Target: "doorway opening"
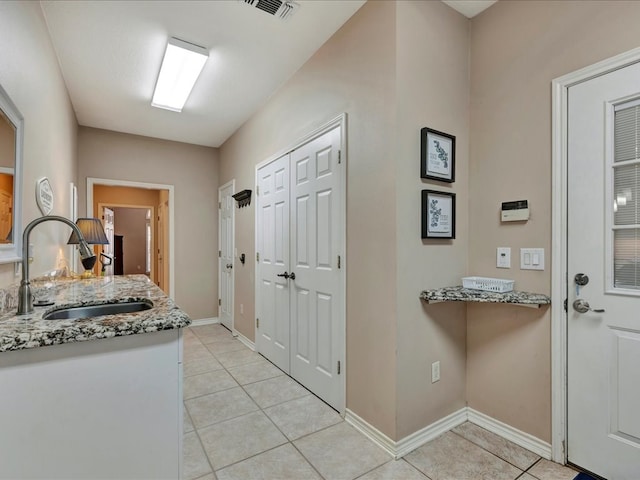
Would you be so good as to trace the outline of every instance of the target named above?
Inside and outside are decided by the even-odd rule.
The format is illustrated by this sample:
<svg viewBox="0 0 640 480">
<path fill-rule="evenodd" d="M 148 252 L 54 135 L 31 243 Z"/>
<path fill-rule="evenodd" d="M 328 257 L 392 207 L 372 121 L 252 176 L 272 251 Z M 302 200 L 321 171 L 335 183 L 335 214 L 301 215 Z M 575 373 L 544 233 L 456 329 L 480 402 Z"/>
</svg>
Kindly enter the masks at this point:
<svg viewBox="0 0 640 480">
<path fill-rule="evenodd" d="M 166 185 L 93 178 L 87 178 L 87 216 L 100 218 L 103 222 L 110 244 L 99 248 L 98 254 L 103 253 L 105 274 L 145 274 L 168 295 L 173 297 L 175 292 L 174 271 L 174 253 L 173 208 L 174 194 L 172 185 Z M 96 267 L 96 274 L 100 274 L 103 267 L 100 261 Z M 109 266 L 109 258 L 113 258 Z"/>
</svg>

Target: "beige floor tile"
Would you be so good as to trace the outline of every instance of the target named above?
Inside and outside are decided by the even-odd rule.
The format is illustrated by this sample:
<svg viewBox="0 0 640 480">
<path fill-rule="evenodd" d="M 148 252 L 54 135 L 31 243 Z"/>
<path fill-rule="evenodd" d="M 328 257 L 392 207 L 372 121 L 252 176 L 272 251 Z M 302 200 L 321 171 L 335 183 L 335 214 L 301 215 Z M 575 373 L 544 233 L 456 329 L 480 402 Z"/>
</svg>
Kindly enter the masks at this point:
<svg viewBox="0 0 640 480">
<path fill-rule="evenodd" d="M 228 368 L 228 372 L 242 385 L 246 385 L 252 383 L 285 374 L 281 370 L 265 359 L 264 361 L 232 367 Z"/>
<path fill-rule="evenodd" d="M 214 341 L 205 344 L 205 347 L 214 355 L 231 351 L 242 350 L 244 349 L 249 350 L 243 343 L 238 340 L 234 338 L 214 337 Z"/>
<path fill-rule="evenodd" d="M 195 429 L 194 428 L 193 424 L 185 405 L 183 412 L 183 433 L 187 433 L 192 431 Z"/>
<path fill-rule="evenodd" d="M 309 434 L 343 421 L 338 413 L 315 396 L 316 395 L 309 394 L 306 396 L 265 409 L 265 412 L 277 426 L 290 440 L 294 440 Z"/>
<path fill-rule="evenodd" d="M 534 477 L 528 474 L 529 473 L 524 473 L 523 475 L 517 478 L 517 480 L 539 480 Z"/>
<path fill-rule="evenodd" d="M 572 469 L 550 461 L 542 459 L 527 471 L 529 474 L 540 480 L 573 480 L 578 474 L 578 472 Z"/>
<path fill-rule="evenodd" d="M 465 439 L 451 432 L 447 432 L 428 443 L 410 453 L 404 457 L 409 463 L 433 480 L 512 480 L 521 475 L 522 471 L 502 460 Z"/>
<path fill-rule="evenodd" d="M 183 384 L 183 395 L 184 399 L 189 399 L 239 386 L 235 379 L 223 369 L 191 376 L 185 378 Z"/>
<path fill-rule="evenodd" d="M 345 422 L 343 422 L 295 441 L 294 444 L 303 455 L 320 473 L 323 477 L 332 480 L 353 479 L 387 462 L 391 459 L 389 455 Z"/>
<path fill-rule="evenodd" d="M 252 399 L 239 387 L 218 392 L 189 400 L 184 401 L 196 429 L 198 429 L 216 423 L 240 416 L 259 409 Z"/>
<path fill-rule="evenodd" d="M 231 332 L 220 324 L 206 324 L 208 325 L 194 326 L 189 327 L 189 330 L 197 336 L 200 337 L 210 335 L 226 335 L 231 336 Z"/>
<path fill-rule="evenodd" d="M 208 358 L 201 358 L 184 362 L 183 367 L 183 372 L 185 377 L 199 374 L 204 373 L 211 371 L 223 369 L 223 366 L 213 357 L 210 353 Z"/>
<path fill-rule="evenodd" d="M 248 349 L 244 349 L 242 350 L 220 353 L 214 356 L 225 368 L 237 367 L 236 366 L 264 361 L 264 357 L 257 353 Z"/>
<path fill-rule="evenodd" d="M 492 453 L 522 470 L 526 470 L 537 461 L 541 458 L 539 456 L 497 435 L 469 422 L 465 423 L 454 428 L 453 431 L 475 444 Z"/>
<path fill-rule="evenodd" d="M 313 468 L 291 444 L 286 444 L 238 463 L 217 471 L 218 480 L 247 480 L 251 479 L 272 480 L 281 480 L 285 479 L 298 480 L 320 480 L 321 478 Z"/>
<path fill-rule="evenodd" d="M 203 449 L 199 439 L 195 432 L 191 432 L 184 435 L 183 440 L 183 469 L 182 476 L 183 480 L 189 480 L 196 479 L 211 472 L 212 470 Z"/>
<path fill-rule="evenodd" d="M 243 386 L 245 390 L 261 408 L 265 408 L 308 395 L 309 391 L 304 388 L 289 376 L 284 375 Z"/>
<path fill-rule="evenodd" d="M 358 478 L 358 480 L 428 480 L 428 478 L 408 463 L 402 459 L 400 460 L 393 460 Z"/>
<path fill-rule="evenodd" d="M 286 443 L 285 437 L 262 412 L 254 412 L 233 419 L 212 425 L 199 431 L 205 451 L 215 471 L 232 464 Z"/>
<path fill-rule="evenodd" d="M 195 480 L 217 480 L 215 475 L 213 474 L 215 473 L 211 473 L 209 474 L 204 476 L 197 479 Z"/>
<path fill-rule="evenodd" d="M 211 358 L 212 354 L 204 345 L 200 343 L 195 345 L 185 346 L 183 354 L 183 361 L 186 362 L 192 361 L 205 358 Z"/>
</svg>

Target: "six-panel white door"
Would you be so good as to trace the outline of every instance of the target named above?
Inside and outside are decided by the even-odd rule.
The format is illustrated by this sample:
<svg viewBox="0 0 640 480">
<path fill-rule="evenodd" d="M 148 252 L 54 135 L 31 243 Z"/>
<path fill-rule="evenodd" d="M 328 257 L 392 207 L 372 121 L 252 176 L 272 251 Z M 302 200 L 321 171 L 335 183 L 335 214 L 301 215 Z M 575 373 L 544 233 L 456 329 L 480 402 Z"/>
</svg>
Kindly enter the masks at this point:
<svg viewBox="0 0 640 480">
<path fill-rule="evenodd" d="M 221 324 L 233 331 L 234 276 L 233 268 L 234 264 L 234 214 L 235 202 L 232 196 L 234 192 L 234 182 L 232 181 L 219 188 L 219 305 L 219 319 Z"/>
<path fill-rule="evenodd" d="M 296 279 L 290 280 L 291 292 L 291 376 L 297 380 L 341 412 L 344 401 L 342 383 L 339 373 L 344 333 L 342 317 L 342 283 L 340 249 L 342 240 L 340 203 L 341 167 L 339 163 L 340 129 L 335 128 L 291 153 L 291 247 L 290 251 L 291 269 Z"/>
<path fill-rule="evenodd" d="M 258 351 L 287 373 L 290 371 L 290 332 L 289 281 L 283 275 L 290 270 L 289 265 L 289 155 L 285 155 L 258 170 L 258 184 L 259 192 L 256 209 L 257 221 L 257 240 L 256 251 L 259 256 L 256 285 L 256 310 L 259 323 L 256 330 L 256 344 Z"/>
<path fill-rule="evenodd" d="M 568 306 L 568 461 L 611 480 L 640 479 L 640 283 L 640 107 L 630 112 L 640 104 L 640 65 L 636 64 L 570 87 L 568 110 Z M 616 116 L 623 113 L 628 119 Z"/>
<path fill-rule="evenodd" d="M 256 337 L 258 351 L 340 412 L 344 409 L 345 395 L 340 369 L 343 357 L 345 328 L 344 317 L 344 273 L 340 251 L 344 235 L 342 206 L 340 150 L 341 138 L 340 128 L 336 127 L 305 144 L 294 151 L 258 169 L 257 234 L 258 269 L 257 314 L 259 321 Z"/>
</svg>

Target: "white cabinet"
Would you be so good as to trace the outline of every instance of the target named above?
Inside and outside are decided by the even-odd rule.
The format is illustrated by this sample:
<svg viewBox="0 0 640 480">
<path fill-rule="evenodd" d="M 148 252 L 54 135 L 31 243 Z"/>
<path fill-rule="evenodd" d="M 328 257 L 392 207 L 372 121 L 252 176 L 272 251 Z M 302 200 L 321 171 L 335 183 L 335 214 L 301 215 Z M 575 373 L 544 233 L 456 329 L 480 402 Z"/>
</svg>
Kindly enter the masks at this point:
<svg viewBox="0 0 640 480">
<path fill-rule="evenodd" d="M 165 331 L 0 353 L 0 479 L 42 479 L 179 479 L 182 453 L 182 336 L 180 328 Z"/>
</svg>

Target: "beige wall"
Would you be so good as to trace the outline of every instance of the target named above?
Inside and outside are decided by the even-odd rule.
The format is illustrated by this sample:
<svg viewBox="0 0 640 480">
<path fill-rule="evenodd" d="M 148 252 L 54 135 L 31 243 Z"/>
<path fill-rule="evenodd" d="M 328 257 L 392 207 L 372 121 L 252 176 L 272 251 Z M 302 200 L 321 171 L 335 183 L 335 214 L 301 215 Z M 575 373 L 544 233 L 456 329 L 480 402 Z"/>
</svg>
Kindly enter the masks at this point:
<svg viewBox="0 0 640 480">
<path fill-rule="evenodd" d="M 640 2 L 596 1 L 500 1 L 471 21 L 471 121 L 469 209 L 469 274 L 516 279 L 516 289 L 550 294 L 551 192 L 551 81 L 555 78 L 640 45 Z M 467 394 L 469 406 L 546 441 L 550 441 L 551 424 L 550 343 L 550 314 L 547 308 L 540 310 L 494 305 L 469 305 L 468 310 Z M 499 219 L 500 202 L 520 199 L 530 200 L 531 218 L 526 224 L 500 224 Z M 519 251 L 520 247 L 544 247 L 547 258 L 545 272 L 519 271 Z M 509 270 L 495 269 L 495 259 L 497 246 L 511 246 L 513 267 Z"/>
<path fill-rule="evenodd" d="M 123 249 L 124 257 L 123 262 L 124 274 L 144 274 L 146 263 L 146 217 L 147 209 L 133 208 L 114 208 L 114 233 L 123 236 Z"/>
<path fill-rule="evenodd" d="M 79 206 L 81 214 L 86 211 L 86 177 L 174 185 L 175 199 L 175 300 L 194 319 L 217 317 L 217 259 L 212 252 L 216 250 L 218 221 L 217 197 L 218 179 L 218 153 L 217 149 L 85 127 L 80 127 L 78 137 L 79 174 Z"/>
<path fill-rule="evenodd" d="M 466 271 L 468 242 L 467 221 L 469 65 L 468 61 L 469 21 L 439 2 L 402 2 L 379 1 L 366 3 L 297 73 L 266 106 L 221 147 L 221 184 L 235 177 L 238 190 L 254 185 L 255 165 L 293 143 L 308 132 L 344 111 L 348 113 L 347 246 L 347 407 L 393 439 L 400 439 L 465 406 L 465 308 L 457 304 L 424 308 L 418 297 L 421 289 L 457 283 Z M 451 186 L 419 180 L 420 130 L 424 125 L 444 130 L 458 136 L 457 182 Z M 457 224 L 458 240 L 422 242 L 420 236 L 420 190 L 431 187 L 457 192 L 459 202 Z M 236 271 L 236 304 L 244 303 L 244 317 L 236 313 L 235 326 L 242 334 L 254 339 L 254 261 Z M 254 205 L 236 214 L 236 240 L 239 251 L 254 259 Z M 436 385 L 430 384 L 430 364 L 440 359 L 444 378 Z M 444 61 L 446 69 L 433 68 Z"/>
<path fill-rule="evenodd" d="M 345 111 L 348 115 L 347 273 L 347 407 L 390 436 L 395 436 L 396 292 L 395 176 L 394 151 L 395 106 L 394 97 L 395 73 L 395 3 L 379 1 L 365 4 L 294 76 L 272 99 L 221 147 L 220 184 L 236 178 L 236 190 L 255 186 L 255 165 L 294 143 L 311 131 Z M 235 272 L 235 327 L 245 336 L 254 339 L 254 278 L 255 258 L 254 229 L 255 201 L 250 206 L 236 211 L 236 245 L 239 253 L 246 253 L 248 261 Z M 244 315 L 239 314 L 239 303 L 244 303 Z"/>
<path fill-rule="evenodd" d="M 396 33 L 397 77 L 397 149 L 391 160 L 396 164 L 397 292 L 397 438 L 402 438 L 465 406 L 465 386 L 466 312 L 463 304 L 424 305 L 419 299 L 420 292 L 425 289 L 459 284 L 467 269 L 468 233 L 468 152 L 469 132 L 468 117 L 469 95 L 469 20 L 440 2 L 405 1 L 397 3 Z M 456 180 L 452 184 L 420 179 L 420 129 L 424 126 L 456 135 Z M 421 192 L 422 188 L 456 193 L 456 240 L 421 240 Z M 431 364 L 436 361 L 441 363 L 441 381 L 431 384 Z"/>
<path fill-rule="evenodd" d="M 54 194 L 54 214 L 69 216 L 69 183 L 76 180 L 77 166 L 76 144 L 77 124 L 41 10 L 39 2 L 0 2 L 0 82 L 24 118 L 24 131 L 23 225 L 41 215 L 35 202 L 34 190 L 37 179 L 45 175 L 49 178 Z M 31 274 L 36 275 L 57 267 L 60 259 L 68 250 L 65 246 L 70 232 L 68 227 L 51 221 L 36 227 L 31 236 L 30 242 L 34 244 L 34 261 L 31 267 Z M 0 285 L 6 285 L 14 282 L 13 265 L 0 265 Z"/>
</svg>

